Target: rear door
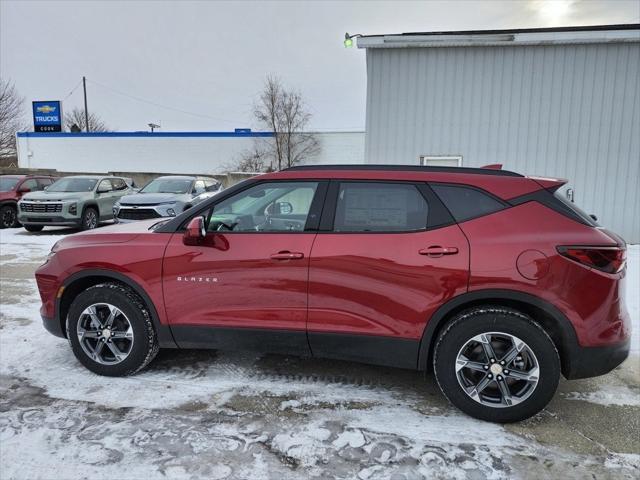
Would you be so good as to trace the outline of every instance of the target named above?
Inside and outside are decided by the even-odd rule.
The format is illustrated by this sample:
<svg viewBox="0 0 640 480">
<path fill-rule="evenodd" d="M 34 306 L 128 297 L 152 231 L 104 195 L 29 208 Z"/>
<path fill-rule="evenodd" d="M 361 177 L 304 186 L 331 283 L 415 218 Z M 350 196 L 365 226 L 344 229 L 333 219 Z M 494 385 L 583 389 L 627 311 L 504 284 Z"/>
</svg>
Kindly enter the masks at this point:
<svg viewBox="0 0 640 480">
<path fill-rule="evenodd" d="M 469 258 L 468 240 L 439 200 L 427 185 L 404 182 L 373 182 L 335 181 L 330 185 L 319 232 L 312 249 L 309 273 L 309 310 L 307 326 L 310 346 L 314 355 L 355 360 L 411 368 L 416 368 L 419 343 L 427 321 L 437 308 L 449 299 L 467 290 Z"/>
<path fill-rule="evenodd" d="M 312 181 L 273 181 L 258 184 L 227 197 L 200 214 L 206 217 L 207 231 L 205 242 L 196 246 L 183 245 L 182 233 L 174 233 L 167 247 L 163 267 L 163 286 L 166 310 L 176 341 L 183 347 L 205 346 L 219 348 L 227 346 L 293 353 L 309 353 L 306 332 L 307 308 L 307 281 L 310 252 L 316 233 L 327 183 Z"/>
</svg>

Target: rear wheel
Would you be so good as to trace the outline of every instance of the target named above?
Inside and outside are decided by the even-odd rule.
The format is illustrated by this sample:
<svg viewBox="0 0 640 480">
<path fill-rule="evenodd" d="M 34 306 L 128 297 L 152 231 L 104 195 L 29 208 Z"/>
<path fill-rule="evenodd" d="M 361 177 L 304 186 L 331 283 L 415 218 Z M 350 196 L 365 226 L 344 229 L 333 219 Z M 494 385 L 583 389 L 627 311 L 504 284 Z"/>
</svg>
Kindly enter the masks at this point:
<svg viewBox="0 0 640 480">
<path fill-rule="evenodd" d="M 78 295 L 70 307 L 66 326 L 68 338 L 75 356 L 86 368 L 100 375 L 111 376 L 125 376 L 135 373 L 145 367 L 155 356 L 159 349 L 156 333 L 148 309 L 135 293 L 119 284 L 107 283 L 91 287 Z"/>
<path fill-rule="evenodd" d="M 44 226 L 42 225 L 24 225 L 24 227 L 27 231 L 32 232 L 38 232 L 43 230 Z"/>
<path fill-rule="evenodd" d="M 446 397 L 464 412 L 479 419 L 503 423 L 523 420 L 537 413 L 547 405 L 556 391 L 560 374 L 560 359 L 554 343 L 543 329 L 529 317 L 515 310 L 499 307 L 477 307 L 458 314 L 439 336 L 434 353 L 434 369 L 437 381 Z"/>
<path fill-rule="evenodd" d="M 16 227 L 20 224 L 17 219 L 17 211 L 14 205 L 4 205 L 0 210 L 0 228 L 12 228 Z"/>
<path fill-rule="evenodd" d="M 92 207 L 87 207 L 83 212 L 81 220 L 81 229 L 86 230 L 95 229 L 98 225 L 98 213 L 96 209 Z"/>
</svg>

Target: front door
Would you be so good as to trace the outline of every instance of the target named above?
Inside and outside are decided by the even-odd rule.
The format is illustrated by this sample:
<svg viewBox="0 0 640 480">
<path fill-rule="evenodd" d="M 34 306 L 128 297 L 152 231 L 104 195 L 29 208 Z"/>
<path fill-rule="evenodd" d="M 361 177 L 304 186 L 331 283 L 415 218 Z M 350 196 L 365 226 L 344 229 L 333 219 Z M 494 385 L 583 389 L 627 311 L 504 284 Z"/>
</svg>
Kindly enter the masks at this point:
<svg viewBox="0 0 640 480">
<path fill-rule="evenodd" d="M 308 338 L 314 355 L 347 359 L 411 368 L 416 368 L 419 345 L 427 320 L 438 307 L 454 296 L 467 291 L 469 255 L 467 239 L 429 188 L 423 184 L 380 182 L 334 182 L 329 190 L 326 205 L 335 205 L 334 212 L 323 212 L 323 226 L 327 213 L 336 213 L 326 232 L 319 232 L 312 250 L 309 277 L 309 301 Z"/>
<path fill-rule="evenodd" d="M 197 213 L 204 215 L 207 233 L 204 243 L 198 246 L 184 246 L 181 232 L 174 234 L 166 250 L 163 268 L 163 287 L 167 315 L 177 341 L 182 347 L 196 346 L 222 348 L 227 344 L 233 348 L 243 347 L 290 353 L 308 353 L 308 344 L 306 338 L 308 265 L 319 213 L 314 211 L 322 205 L 320 197 L 325 191 L 318 182 L 292 181 L 260 183 L 224 199 L 208 210 Z"/>
</svg>

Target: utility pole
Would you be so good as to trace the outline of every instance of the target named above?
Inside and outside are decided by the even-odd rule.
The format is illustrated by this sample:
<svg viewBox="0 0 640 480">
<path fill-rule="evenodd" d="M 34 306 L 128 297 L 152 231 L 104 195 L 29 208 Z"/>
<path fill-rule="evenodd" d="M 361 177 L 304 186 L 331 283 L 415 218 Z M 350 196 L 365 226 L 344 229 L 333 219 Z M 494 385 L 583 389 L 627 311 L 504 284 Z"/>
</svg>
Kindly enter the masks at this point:
<svg viewBox="0 0 640 480">
<path fill-rule="evenodd" d="M 85 122 L 86 132 L 89 132 L 89 121 L 87 103 L 86 79 L 84 75 L 82 78 L 83 83 L 84 97 L 84 104 Z"/>
</svg>

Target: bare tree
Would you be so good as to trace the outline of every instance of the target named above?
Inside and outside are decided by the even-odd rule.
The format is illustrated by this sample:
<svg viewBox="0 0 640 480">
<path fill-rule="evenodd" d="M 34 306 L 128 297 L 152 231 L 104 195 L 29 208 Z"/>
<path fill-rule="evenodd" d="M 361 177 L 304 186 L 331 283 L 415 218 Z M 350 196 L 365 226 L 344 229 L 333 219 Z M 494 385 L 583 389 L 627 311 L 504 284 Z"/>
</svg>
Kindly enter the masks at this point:
<svg viewBox="0 0 640 480">
<path fill-rule="evenodd" d="M 76 107 L 69 113 L 64 113 L 64 118 L 63 122 L 65 130 L 74 132 L 81 131 L 86 131 L 86 126 L 84 110 Z M 99 116 L 93 113 L 89 112 L 88 118 L 89 124 L 89 128 L 91 132 L 107 132 L 111 130 Z"/>
<path fill-rule="evenodd" d="M 258 102 L 254 108 L 254 115 L 260 124 L 275 133 L 273 138 L 261 143 L 259 147 L 263 152 L 262 156 L 270 160 L 272 169 L 280 170 L 295 165 L 319 152 L 319 145 L 315 135 L 305 132 L 312 115 L 307 111 L 300 92 L 286 89 L 278 77 L 268 76 Z"/>
<path fill-rule="evenodd" d="M 0 157 L 16 156 L 16 132 L 23 130 L 27 128 L 24 118 L 24 97 L 21 97 L 12 82 L 0 78 Z"/>
<path fill-rule="evenodd" d="M 242 153 L 238 161 L 231 166 L 230 170 L 242 172 L 263 172 L 267 170 L 269 159 L 265 148 L 261 145 L 255 142 L 252 148 Z"/>
</svg>

